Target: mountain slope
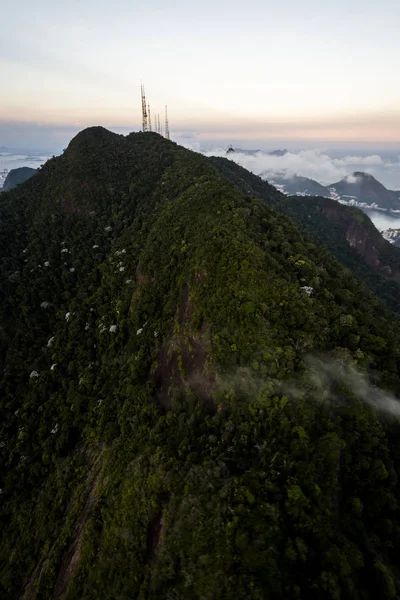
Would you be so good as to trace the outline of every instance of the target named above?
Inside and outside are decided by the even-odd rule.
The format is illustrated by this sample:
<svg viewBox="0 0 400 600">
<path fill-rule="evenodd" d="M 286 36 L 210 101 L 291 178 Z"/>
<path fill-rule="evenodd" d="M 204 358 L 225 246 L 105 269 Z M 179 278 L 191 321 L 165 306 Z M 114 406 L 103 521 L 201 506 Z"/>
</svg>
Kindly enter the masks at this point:
<svg viewBox="0 0 400 600">
<path fill-rule="evenodd" d="M 22 167 L 10 170 L 7 175 L 2 188 L 1 191 L 8 191 L 20 184 L 24 183 L 28 179 L 36 173 L 36 170 L 29 167 Z"/>
<path fill-rule="evenodd" d="M 315 240 L 302 232 L 287 217 L 230 183 L 204 157 L 179 147 L 153 133 L 120 136 L 94 127 L 75 137 L 61 157 L 50 160 L 35 177 L 5 195 L 0 206 L 1 282 L 0 338 L 2 346 L 0 458 L 1 589 L 3 598 L 202 598 L 394 598 L 400 588 L 397 560 L 400 544 L 398 422 L 382 419 L 366 402 L 369 395 L 379 399 L 381 409 L 397 410 L 398 403 L 388 392 L 400 393 L 400 327 L 397 319 Z M 271 203 L 281 196 L 270 186 Z"/>
<path fill-rule="evenodd" d="M 273 189 L 270 184 L 231 161 L 219 158 L 210 158 L 211 162 L 227 177 L 246 192 L 264 198 L 269 205 L 289 216 L 305 231 L 309 232 L 326 245 L 341 263 L 347 267 L 393 310 L 400 312 L 400 287 L 399 283 L 400 267 L 400 254 L 397 248 L 384 240 L 367 215 L 357 208 L 344 206 L 334 200 L 323 197 L 288 197 Z"/>
</svg>

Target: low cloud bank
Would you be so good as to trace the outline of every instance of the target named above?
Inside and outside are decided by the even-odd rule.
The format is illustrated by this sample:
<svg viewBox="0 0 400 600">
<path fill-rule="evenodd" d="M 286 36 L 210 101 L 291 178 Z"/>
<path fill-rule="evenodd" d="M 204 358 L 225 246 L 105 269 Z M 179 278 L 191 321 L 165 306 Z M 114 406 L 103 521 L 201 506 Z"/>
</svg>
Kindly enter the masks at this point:
<svg viewBox="0 0 400 600">
<path fill-rule="evenodd" d="M 275 176 L 287 178 L 297 175 L 311 178 L 326 186 L 336 182 L 355 171 L 363 171 L 371 174 L 388 187 L 393 189 L 400 188 L 400 156 L 389 159 L 383 159 L 378 153 L 367 156 L 360 156 L 350 155 L 339 157 L 332 157 L 326 152 L 317 149 L 313 150 L 305 150 L 298 152 L 288 152 L 282 156 L 277 156 L 261 151 L 251 154 L 244 152 L 238 152 L 226 154 L 226 149 L 217 148 L 204 153 L 208 156 L 222 156 L 234 161 L 256 174 L 271 179 Z"/>
</svg>

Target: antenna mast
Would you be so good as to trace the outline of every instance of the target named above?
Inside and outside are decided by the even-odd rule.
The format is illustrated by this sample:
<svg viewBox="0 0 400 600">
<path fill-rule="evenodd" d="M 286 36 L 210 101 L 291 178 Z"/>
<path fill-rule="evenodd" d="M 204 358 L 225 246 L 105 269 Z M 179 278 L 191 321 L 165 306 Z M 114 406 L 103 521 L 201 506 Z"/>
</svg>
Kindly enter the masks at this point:
<svg viewBox="0 0 400 600">
<path fill-rule="evenodd" d="M 146 105 L 146 101 L 144 87 L 142 83 L 141 85 L 141 89 L 142 109 L 142 131 L 147 133 L 148 129 L 148 122 Z"/>
<path fill-rule="evenodd" d="M 170 138 L 169 124 L 168 120 L 167 105 L 165 105 L 165 138 L 169 140 Z"/>
<path fill-rule="evenodd" d="M 152 131 L 151 116 L 150 108 L 150 104 L 148 104 L 148 129 L 150 132 Z"/>
</svg>

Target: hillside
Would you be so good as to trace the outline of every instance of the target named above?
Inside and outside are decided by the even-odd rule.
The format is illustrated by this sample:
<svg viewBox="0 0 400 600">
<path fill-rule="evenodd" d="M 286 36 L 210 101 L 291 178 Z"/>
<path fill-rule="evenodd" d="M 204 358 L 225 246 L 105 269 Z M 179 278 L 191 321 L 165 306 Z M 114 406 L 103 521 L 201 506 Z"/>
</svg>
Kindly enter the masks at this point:
<svg viewBox="0 0 400 600">
<path fill-rule="evenodd" d="M 233 184 L 212 165 L 218 164 L 152 133 L 119 136 L 99 127 L 87 129 L 74 138 L 62 156 L 50 160 L 26 183 L 3 195 L 0 207 L 1 280 L 0 311 L 0 445 L 0 593 L 5 599 L 180 599 L 184 600 L 351 599 L 395 598 L 399 593 L 400 499 L 399 405 L 395 396 L 400 393 L 400 325 L 397 318 L 317 241 L 276 208 L 283 196 L 264 182 L 262 198 L 239 171 Z"/>
<path fill-rule="evenodd" d="M 36 173 L 36 170 L 29 167 L 22 167 L 10 170 L 7 175 L 2 188 L 1 191 L 8 191 L 20 184 L 24 183 L 26 180 Z"/>
<path fill-rule="evenodd" d="M 367 215 L 357 208 L 345 206 L 327 197 L 297 196 L 287 196 L 282 194 L 267 182 L 231 161 L 212 157 L 211 161 L 221 172 L 245 192 L 262 198 L 271 206 L 291 217 L 301 229 L 313 235 L 323 243 L 342 264 L 348 268 L 393 310 L 400 313 L 400 251 L 383 238 Z"/>
</svg>

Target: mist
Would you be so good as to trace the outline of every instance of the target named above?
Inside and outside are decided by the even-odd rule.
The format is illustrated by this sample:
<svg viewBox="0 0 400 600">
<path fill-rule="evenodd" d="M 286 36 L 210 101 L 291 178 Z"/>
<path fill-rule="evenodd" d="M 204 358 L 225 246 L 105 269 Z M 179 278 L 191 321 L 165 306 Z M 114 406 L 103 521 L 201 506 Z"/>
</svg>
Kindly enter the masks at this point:
<svg viewBox="0 0 400 600">
<path fill-rule="evenodd" d="M 237 152 L 226 155 L 226 148 L 216 148 L 205 152 L 205 156 L 218 156 L 228 158 L 256 174 L 268 179 L 273 179 L 274 175 L 287 178 L 297 175 L 313 179 L 324 185 L 335 183 L 355 171 L 360 171 L 369 173 L 390 189 L 400 189 L 400 156 L 395 154 L 382 156 L 378 154 L 333 156 L 326 151 L 315 149 L 302 150 L 298 152 L 290 151 L 282 156 L 275 156 L 261 150 L 252 155 L 245 152 Z"/>
<path fill-rule="evenodd" d="M 240 367 L 235 373 L 227 374 L 218 377 L 217 388 L 231 395 L 235 389 L 235 402 L 240 397 L 253 399 L 265 393 L 269 396 L 277 394 L 283 394 L 295 400 L 307 395 L 334 405 L 343 405 L 350 402 L 349 393 L 377 411 L 381 417 L 400 419 L 400 399 L 370 382 L 366 374 L 354 364 L 323 355 L 308 355 L 303 358 L 307 369 L 300 380 L 288 380 L 284 381 L 271 377 L 264 378 L 256 376 L 253 370 L 247 367 Z M 339 392 L 339 387 L 347 389 Z"/>
<path fill-rule="evenodd" d="M 374 385 L 370 382 L 365 374 L 353 364 L 348 364 L 341 361 L 336 361 L 323 357 L 307 356 L 305 361 L 312 375 L 312 382 L 318 395 L 327 401 L 343 403 L 343 398 L 337 394 L 337 389 L 339 385 L 345 386 L 355 396 L 366 404 L 372 407 L 383 416 L 400 419 L 400 400 L 393 395 Z"/>
<path fill-rule="evenodd" d="M 377 229 L 381 231 L 389 229 L 400 229 L 400 216 L 394 216 L 393 213 L 386 212 L 380 211 L 366 210 L 364 209 L 369 218 L 371 219 Z"/>
</svg>

